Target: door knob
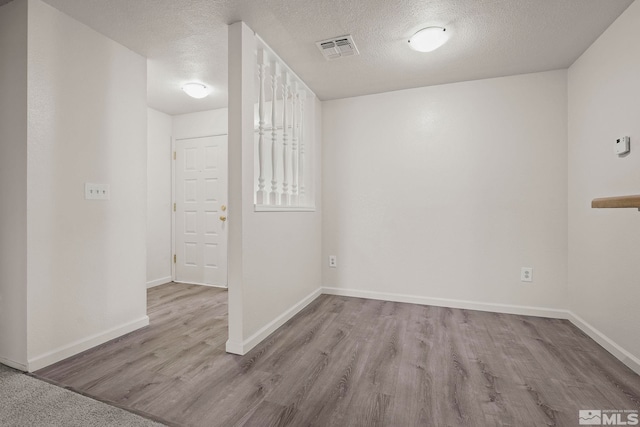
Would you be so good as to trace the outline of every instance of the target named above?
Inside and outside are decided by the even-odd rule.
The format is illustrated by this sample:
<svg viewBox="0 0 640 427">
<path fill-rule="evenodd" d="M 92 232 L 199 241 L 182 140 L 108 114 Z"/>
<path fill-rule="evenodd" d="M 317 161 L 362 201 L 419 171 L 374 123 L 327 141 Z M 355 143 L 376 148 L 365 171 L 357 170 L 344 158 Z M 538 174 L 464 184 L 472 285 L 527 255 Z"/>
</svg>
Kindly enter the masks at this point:
<svg viewBox="0 0 640 427">
<path fill-rule="evenodd" d="M 225 216 L 220 216 L 219 219 L 224 222 L 225 220 L 226 222 L 227 217 Z"/>
<path fill-rule="evenodd" d="M 223 212 L 226 211 L 227 208 L 226 205 L 222 205 L 221 208 L 221 209 Z"/>
</svg>

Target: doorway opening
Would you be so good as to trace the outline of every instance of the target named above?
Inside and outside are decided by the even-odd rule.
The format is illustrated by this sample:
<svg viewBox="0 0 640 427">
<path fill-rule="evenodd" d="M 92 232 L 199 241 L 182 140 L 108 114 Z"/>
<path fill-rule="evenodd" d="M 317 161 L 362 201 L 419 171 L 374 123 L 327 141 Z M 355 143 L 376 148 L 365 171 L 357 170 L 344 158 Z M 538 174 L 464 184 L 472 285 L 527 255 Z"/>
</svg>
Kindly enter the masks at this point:
<svg viewBox="0 0 640 427">
<path fill-rule="evenodd" d="M 172 277 L 174 282 L 227 288 L 227 134 L 220 134 L 186 138 L 174 139 L 173 146 L 174 159 L 173 166 L 173 220 L 172 231 L 173 260 Z"/>
</svg>

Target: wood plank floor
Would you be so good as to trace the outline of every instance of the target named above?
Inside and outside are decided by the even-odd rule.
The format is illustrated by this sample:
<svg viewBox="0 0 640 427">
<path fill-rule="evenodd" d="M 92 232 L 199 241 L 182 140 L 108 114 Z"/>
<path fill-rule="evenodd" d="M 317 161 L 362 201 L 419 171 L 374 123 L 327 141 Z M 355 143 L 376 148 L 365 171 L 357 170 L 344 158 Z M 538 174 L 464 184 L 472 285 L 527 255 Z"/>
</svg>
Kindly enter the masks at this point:
<svg viewBox="0 0 640 427">
<path fill-rule="evenodd" d="M 640 410 L 640 378 L 567 321 L 323 295 L 244 357 L 224 353 L 227 330 L 227 298 L 224 290 L 199 286 L 168 284 L 148 290 L 150 326 L 36 372 L 36 376 L 98 399 L 180 426 L 578 426 L 578 409 Z"/>
</svg>

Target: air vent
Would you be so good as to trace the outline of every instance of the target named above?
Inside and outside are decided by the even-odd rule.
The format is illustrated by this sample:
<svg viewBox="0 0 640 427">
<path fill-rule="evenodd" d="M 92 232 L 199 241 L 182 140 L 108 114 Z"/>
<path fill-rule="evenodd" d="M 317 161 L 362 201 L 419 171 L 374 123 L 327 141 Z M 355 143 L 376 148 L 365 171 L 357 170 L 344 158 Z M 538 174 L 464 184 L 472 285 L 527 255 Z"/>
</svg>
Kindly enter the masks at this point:
<svg viewBox="0 0 640 427">
<path fill-rule="evenodd" d="M 327 60 L 333 60 L 345 57 L 359 55 L 359 52 L 355 44 L 351 35 L 347 35 L 324 40 L 315 43 L 323 55 Z"/>
</svg>

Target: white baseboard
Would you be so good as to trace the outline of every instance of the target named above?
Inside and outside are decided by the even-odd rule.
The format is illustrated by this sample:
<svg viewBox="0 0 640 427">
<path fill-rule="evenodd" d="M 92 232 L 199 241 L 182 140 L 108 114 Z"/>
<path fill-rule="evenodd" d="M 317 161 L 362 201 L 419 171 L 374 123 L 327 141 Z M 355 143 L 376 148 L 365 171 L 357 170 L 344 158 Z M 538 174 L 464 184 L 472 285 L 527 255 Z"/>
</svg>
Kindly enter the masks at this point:
<svg viewBox="0 0 640 427">
<path fill-rule="evenodd" d="M 3 357 L 0 357 L 0 364 L 2 364 L 15 369 L 22 371 L 27 371 L 27 365 L 25 364 L 19 363 Z"/>
<path fill-rule="evenodd" d="M 464 309 L 492 312 L 533 316 L 542 317 L 567 319 L 567 310 L 536 307 L 492 303 L 489 303 L 450 299 L 425 297 L 421 296 L 370 291 L 329 287 L 323 287 L 321 291 L 325 294 L 381 300 L 395 302 L 411 303 L 415 304 Z"/>
<path fill-rule="evenodd" d="M 618 359 L 636 373 L 640 375 L 640 360 L 597 329 L 588 323 L 583 319 L 569 310 L 567 318 L 572 323 L 590 337 L 606 350 Z"/>
<path fill-rule="evenodd" d="M 218 288 L 225 289 L 229 288 L 227 286 L 223 285 L 208 284 L 204 283 L 193 282 L 173 281 L 176 283 L 178 283 L 192 285 L 204 286 Z"/>
<path fill-rule="evenodd" d="M 108 330 L 71 343 L 53 350 L 31 359 L 28 362 L 27 371 L 32 372 L 45 367 L 79 353 L 104 343 L 110 340 L 121 336 L 148 325 L 150 320 L 147 315 L 135 320 Z"/>
<path fill-rule="evenodd" d="M 396 302 L 401 302 L 436 306 L 511 314 L 563 319 L 567 319 L 615 357 L 635 372 L 640 375 L 640 360 L 611 339 L 571 311 L 567 310 L 525 306 L 477 302 L 461 300 L 425 297 L 412 295 L 399 294 L 360 290 L 329 287 L 323 287 L 321 291 L 325 294 L 372 299 Z"/>
<path fill-rule="evenodd" d="M 238 355 L 243 355 L 246 353 L 243 348 L 243 343 L 241 342 L 229 340 L 226 343 L 226 352 Z"/>
<path fill-rule="evenodd" d="M 146 282 L 146 288 L 150 288 L 164 284 L 168 283 L 172 281 L 172 277 L 170 276 L 169 276 L 161 278 Z"/>
<path fill-rule="evenodd" d="M 241 343 L 236 341 L 228 340 L 226 344 L 226 351 L 234 354 L 243 355 L 247 353 L 272 333 L 288 321 L 313 301 L 322 294 L 322 289 L 318 288 L 298 302 L 286 311 L 273 320 L 243 342 Z"/>
</svg>

